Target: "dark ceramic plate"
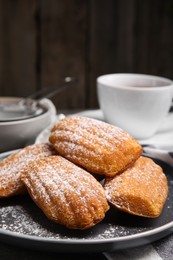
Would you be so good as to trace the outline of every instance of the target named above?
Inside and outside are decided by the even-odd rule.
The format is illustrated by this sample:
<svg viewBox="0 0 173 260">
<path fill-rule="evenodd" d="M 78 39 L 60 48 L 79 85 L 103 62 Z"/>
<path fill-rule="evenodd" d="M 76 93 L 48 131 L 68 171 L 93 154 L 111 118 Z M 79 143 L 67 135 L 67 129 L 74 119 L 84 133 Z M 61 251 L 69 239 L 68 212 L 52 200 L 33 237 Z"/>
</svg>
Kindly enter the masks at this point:
<svg viewBox="0 0 173 260">
<path fill-rule="evenodd" d="M 28 195 L 15 197 L 1 200 L 0 203 L 0 240 L 9 243 L 30 248 L 35 249 L 59 252 L 103 252 L 110 251 L 142 245 L 155 241 L 169 234 L 173 231 L 173 207 L 172 203 L 173 193 L 173 168 L 161 161 L 155 159 L 156 163 L 160 164 L 168 178 L 169 190 L 169 194 L 161 216 L 155 219 L 149 219 L 130 215 L 116 210 L 112 208 L 106 215 L 105 219 L 94 227 L 86 231 L 69 230 L 53 222 L 49 221 L 38 207 L 33 202 Z M 9 155 L 9 153 L 0 154 L 0 159 L 1 159 Z"/>
</svg>

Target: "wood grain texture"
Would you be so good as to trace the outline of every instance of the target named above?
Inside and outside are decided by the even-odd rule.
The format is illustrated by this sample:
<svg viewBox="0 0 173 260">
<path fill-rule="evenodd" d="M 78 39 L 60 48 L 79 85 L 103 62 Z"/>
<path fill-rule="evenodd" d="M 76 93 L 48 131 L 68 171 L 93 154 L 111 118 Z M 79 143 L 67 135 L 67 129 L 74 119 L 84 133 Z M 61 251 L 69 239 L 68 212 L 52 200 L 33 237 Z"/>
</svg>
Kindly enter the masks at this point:
<svg viewBox="0 0 173 260">
<path fill-rule="evenodd" d="M 85 107 L 85 61 L 86 27 L 86 1 L 70 0 L 49 0 L 51 1 L 43 0 L 41 3 L 41 53 L 42 60 L 41 71 L 41 80 L 42 86 L 56 86 L 60 80 L 66 76 L 72 76 L 77 78 L 77 83 L 70 89 L 54 97 L 53 100 L 56 104 L 57 108 L 66 108 Z"/>
<path fill-rule="evenodd" d="M 133 72 L 134 48 L 133 28 L 134 24 L 134 0 L 114 1 L 115 0 L 104 1 L 90 0 L 90 39 L 89 46 L 90 44 L 89 61 L 88 60 L 89 66 L 88 72 L 90 91 L 90 95 L 87 106 L 91 107 L 95 106 L 97 101 L 96 82 L 96 78 L 100 75 L 110 73 Z"/>
<path fill-rule="evenodd" d="M 96 79 L 100 74 L 126 72 L 143 73 L 163 76 L 173 79 L 173 0 L 110 0 L 106 1 L 92 0 L 9 0 L 0 0 L 0 95 L 26 95 L 45 86 L 54 87 L 67 75 L 77 77 L 78 81 L 73 87 L 53 97 L 52 100 L 58 109 L 96 108 L 98 105 L 96 86 Z"/>
<path fill-rule="evenodd" d="M 36 37 L 35 22 L 36 0 L 24 0 L 26 1 L 18 0 L 14 1 L 10 0 L 6 1 L 1 0 L 0 3 L 0 46 L 0 94 L 6 96 L 4 95 L 15 96 L 23 96 L 27 95 L 31 93 L 35 90 L 36 86 L 36 43 L 35 45 Z"/>
</svg>

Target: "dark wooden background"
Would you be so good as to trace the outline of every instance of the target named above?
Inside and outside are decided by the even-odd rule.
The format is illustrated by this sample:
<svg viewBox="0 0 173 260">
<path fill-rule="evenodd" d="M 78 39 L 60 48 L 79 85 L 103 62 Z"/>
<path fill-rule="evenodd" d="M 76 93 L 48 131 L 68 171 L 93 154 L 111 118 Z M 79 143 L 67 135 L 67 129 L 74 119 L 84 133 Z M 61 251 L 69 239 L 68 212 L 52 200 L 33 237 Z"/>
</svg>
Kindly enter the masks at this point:
<svg viewBox="0 0 173 260">
<path fill-rule="evenodd" d="M 102 74 L 125 72 L 144 73 L 163 76 L 173 79 L 173 0 L 0 0 L 0 96 L 26 96 L 33 92 L 46 86 L 53 87 L 57 86 L 63 77 L 70 75 L 78 78 L 78 82 L 73 87 L 53 97 L 52 99 L 58 109 L 71 108 L 94 108 L 98 106 L 96 88 L 96 77 Z"/>
</svg>

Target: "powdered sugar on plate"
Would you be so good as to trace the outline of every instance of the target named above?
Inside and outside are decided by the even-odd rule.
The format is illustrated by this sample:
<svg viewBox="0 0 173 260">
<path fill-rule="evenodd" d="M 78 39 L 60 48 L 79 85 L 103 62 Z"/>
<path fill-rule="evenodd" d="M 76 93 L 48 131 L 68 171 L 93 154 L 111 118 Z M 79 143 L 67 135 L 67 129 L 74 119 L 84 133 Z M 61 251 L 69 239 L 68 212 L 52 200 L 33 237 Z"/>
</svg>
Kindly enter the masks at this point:
<svg viewBox="0 0 173 260">
<path fill-rule="evenodd" d="M 99 249 L 95 245 L 95 241 L 104 241 L 100 248 L 101 252 L 105 243 L 112 239 L 119 248 L 127 246 L 129 242 L 133 240 L 136 245 L 142 244 L 145 241 L 151 242 L 157 240 L 160 236 L 161 231 L 169 229 L 171 230 L 173 226 L 173 207 L 172 203 L 173 191 L 173 185 L 172 167 L 160 161 L 155 161 L 162 166 L 165 173 L 167 175 L 169 188 L 169 193 L 162 215 L 158 218 L 154 219 L 150 219 L 134 216 L 124 213 L 112 208 L 108 211 L 104 220 L 94 227 L 88 230 L 82 231 L 70 230 L 49 220 L 35 204 L 29 196 L 27 195 L 18 196 L 7 199 L 0 199 L 0 236 L 2 239 L 6 232 L 17 240 L 19 233 L 21 237 L 26 239 L 25 235 L 29 236 L 31 241 L 35 242 L 34 238 L 44 238 L 47 243 L 47 249 L 50 245 L 51 238 L 57 247 L 57 251 L 59 249 L 58 245 L 64 244 L 63 250 L 67 250 L 68 244 L 72 244 L 76 251 L 80 252 L 89 249 L 91 244 L 93 244 L 92 251 Z M 72 243 L 77 240 L 80 244 L 81 241 L 89 241 L 89 245 L 82 248 L 77 244 Z M 122 238 L 126 238 L 126 245 L 122 244 Z M 136 240 L 134 239 L 134 235 L 140 235 Z M 25 243 L 29 243 L 27 239 Z M 46 249 L 46 244 L 44 242 L 45 247 Z M 2 155 L 3 159 L 4 155 Z"/>
<path fill-rule="evenodd" d="M 10 231 L 13 233 L 25 235 L 29 235 L 33 237 L 42 237 L 50 239 L 54 239 L 58 240 L 62 239 L 66 240 L 75 239 L 83 240 L 88 239 L 94 240 L 98 239 L 100 240 L 119 237 L 130 235 L 145 231 L 152 229 L 152 227 L 127 227 L 123 225 L 117 224 L 120 220 L 112 222 L 114 220 L 109 216 L 95 227 L 85 231 L 69 230 L 62 226 L 48 220 L 42 212 L 33 202 L 27 195 L 26 195 L 22 197 L 16 197 L 11 200 L 11 204 L 9 199 L 0 203 L 0 229 Z M 115 217 L 116 219 L 117 212 L 113 210 Z"/>
</svg>

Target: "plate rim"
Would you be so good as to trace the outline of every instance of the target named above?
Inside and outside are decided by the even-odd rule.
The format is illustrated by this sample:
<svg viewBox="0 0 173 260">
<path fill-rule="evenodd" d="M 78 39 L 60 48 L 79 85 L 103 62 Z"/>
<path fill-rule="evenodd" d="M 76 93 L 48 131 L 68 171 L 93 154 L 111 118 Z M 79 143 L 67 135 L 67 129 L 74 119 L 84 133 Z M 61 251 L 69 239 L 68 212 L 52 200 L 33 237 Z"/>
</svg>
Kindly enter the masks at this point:
<svg viewBox="0 0 173 260">
<path fill-rule="evenodd" d="M 124 241 L 124 242 L 130 239 L 136 239 L 141 237 L 144 238 L 148 236 L 156 235 L 157 234 L 169 229 L 173 228 L 173 221 L 156 228 L 146 231 L 131 235 L 124 236 L 120 237 L 109 238 L 97 239 L 72 239 L 70 238 L 66 239 L 62 239 L 36 236 L 37 235 L 32 235 L 22 234 L 15 231 L 14 232 L 9 230 L 7 230 L 0 228 L 0 235 L 3 234 L 9 236 L 20 238 L 24 238 L 28 240 L 45 242 L 49 241 L 50 242 L 62 243 L 69 244 L 87 244 L 91 243 L 98 244 L 114 242 L 119 242 Z"/>
<path fill-rule="evenodd" d="M 21 241 L 21 245 L 22 244 L 30 248 L 34 241 L 35 244 L 34 247 L 41 245 L 47 245 L 44 250 L 55 251 L 60 252 L 59 248 L 52 250 L 54 245 L 61 246 L 74 246 L 74 250 L 69 250 L 76 252 L 76 246 L 83 245 L 87 247 L 83 249 L 77 248 L 79 252 L 85 252 L 88 250 L 88 246 L 99 246 L 99 247 L 104 245 L 107 249 L 103 252 L 109 252 L 109 244 L 118 245 L 118 249 L 122 249 L 121 242 L 123 246 L 129 242 L 133 245 L 126 245 L 124 248 L 134 247 L 140 245 L 148 244 L 156 241 L 159 239 L 164 237 L 173 232 L 173 220 L 159 227 L 151 228 L 150 230 L 144 231 L 130 235 L 113 237 L 109 238 L 99 238 L 101 239 L 96 238 L 90 239 L 92 238 L 54 238 L 35 235 L 26 234 L 0 228 L 0 240 L 8 241 L 7 238 L 14 242 L 11 244 L 18 244 L 17 241 Z M 6 152 L 0 154 L 0 158 L 3 158 L 19 150 L 18 148 L 17 150 L 13 150 Z M 166 165 L 167 167 L 172 168 L 169 164 L 159 158 L 156 158 L 156 156 L 149 156 L 152 158 L 158 160 L 162 163 Z M 97 248 L 91 251 L 96 252 L 102 252 L 102 249 L 98 250 Z M 135 245 L 135 240 L 137 242 Z M 153 239 L 149 239 L 153 237 Z M 145 240 L 147 241 L 142 241 Z"/>
</svg>

